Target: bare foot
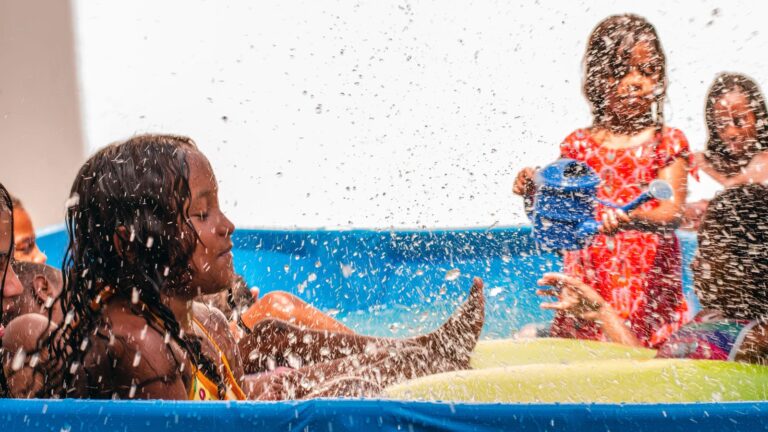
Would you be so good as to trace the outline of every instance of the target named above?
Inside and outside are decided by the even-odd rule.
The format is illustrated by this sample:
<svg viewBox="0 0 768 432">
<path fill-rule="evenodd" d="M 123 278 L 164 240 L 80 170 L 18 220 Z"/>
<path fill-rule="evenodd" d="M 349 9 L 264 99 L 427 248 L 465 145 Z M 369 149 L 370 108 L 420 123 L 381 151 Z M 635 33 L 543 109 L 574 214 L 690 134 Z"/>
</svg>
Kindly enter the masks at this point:
<svg viewBox="0 0 768 432">
<path fill-rule="evenodd" d="M 467 299 L 440 328 L 431 333 L 416 338 L 420 345 L 424 346 L 435 355 L 441 358 L 455 363 L 458 368 L 464 369 L 469 367 L 470 355 L 478 340 L 483 327 L 485 316 L 485 299 L 483 289 L 484 284 L 481 278 L 475 277 Z"/>
</svg>

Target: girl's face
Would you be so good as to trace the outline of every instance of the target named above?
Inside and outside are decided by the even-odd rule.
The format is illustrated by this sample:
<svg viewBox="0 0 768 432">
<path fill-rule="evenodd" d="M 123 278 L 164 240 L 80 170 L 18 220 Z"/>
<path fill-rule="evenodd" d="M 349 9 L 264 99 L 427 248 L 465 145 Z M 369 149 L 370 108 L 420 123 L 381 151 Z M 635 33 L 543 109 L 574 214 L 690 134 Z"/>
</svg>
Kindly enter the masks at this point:
<svg viewBox="0 0 768 432">
<path fill-rule="evenodd" d="M 661 82 L 662 61 L 653 44 L 648 41 L 641 40 L 632 47 L 626 60 L 619 59 L 619 63 L 611 66 L 614 73 L 608 80 L 608 91 L 606 99 L 606 109 L 613 113 L 614 117 L 631 121 L 638 118 L 645 118 L 651 111 L 653 103 L 656 99 L 656 90 L 661 87 Z"/>
<path fill-rule="evenodd" d="M 757 119 L 754 112 L 750 106 L 750 102 L 747 96 L 740 89 L 734 89 L 719 97 L 715 103 L 713 110 L 716 133 L 734 157 L 744 156 L 756 142 L 757 129 L 756 124 Z"/>
<path fill-rule="evenodd" d="M 12 236 L 13 226 L 12 211 L 0 209 L 0 282 L 3 288 L 3 316 L 15 316 L 15 312 L 18 307 L 18 300 L 23 292 L 23 288 L 10 262 L 13 252 Z"/>
<path fill-rule="evenodd" d="M 13 214 L 14 218 L 14 238 L 15 246 L 14 259 L 18 261 L 39 263 L 44 264 L 47 259 L 46 255 L 39 249 L 36 243 L 36 237 L 30 216 L 24 208 L 14 208 Z"/>
<path fill-rule="evenodd" d="M 217 293 L 228 287 L 234 277 L 231 235 L 235 228 L 231 221 L 223 214 L 219 206 L 217 183 L 207 158 L 197 151 L 189 150 L 187 158 L 190 169 L 190 175 L 189 182 L 191 197 L 188 211 L 191 223 L 199 237 L 191 261 L 192 273 L 192 288 L 195 295 Z"/>
</svg>

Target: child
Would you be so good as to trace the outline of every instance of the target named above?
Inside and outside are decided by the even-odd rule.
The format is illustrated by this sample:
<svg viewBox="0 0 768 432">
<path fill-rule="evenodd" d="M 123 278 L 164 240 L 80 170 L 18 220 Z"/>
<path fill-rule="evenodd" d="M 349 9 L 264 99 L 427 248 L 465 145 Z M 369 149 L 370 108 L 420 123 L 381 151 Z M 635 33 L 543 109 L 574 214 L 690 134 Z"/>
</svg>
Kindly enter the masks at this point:
<svg viewBox="0 0 768 432">
<path fill-rule="evenodd" d="M 703 308 L 692 321 L 674 333 L 659 348 L 657 357 L 740 361 L 768 365 L 768 294 L 768 204 L 768 188 L 761 185 L 740 185 L 720 193 L 710 203 L 699 230 L 699 248 L 692 264 L 695 289 Z M 546 308 L 566 311 L 599 323 L 612 341 L 639 346 L 641 342 L 624 326 L 610 304 L 601 298 L 593 288 L 580 280 L 561 274 L 548 274 L 540 281 L 541 285 L 554 286 L 556 290 L 539 290 L 541 295 L 559 295 L 559 301 L 541 305 Z"/>
<path fill-rule="evenodd" d="M 417 376 L 468 367 L 469 356 L 482 328 L 484 305 L 481 282 L 477 280 L 466 303 L 441 328 L 427 335 L 403 340 L 388 340 L 339 333 L 341 340 L 357 342 L 343 350 L 331 345 L 329 354 L 320 362 L 281 373 L 247 376 L 243 373 L 245 362 L 222 314 L 192 300 L 201 295 L 215 294 L 227 288 L 233 278 L 231 233 L 235 228 L 218 207 L 216 179 L 208 162 L 189 138 L 163 135 L 146 135 L 100 150 L 84 164 L 75 181 L 66 220 L 71 238 L 64 267 L 65 282 L 59 299 L 66 318 L 59 324 L 41 321 L 36 313 L 21 316 L 9 324 L 4 340 L 7 350 L 4 366 L 13 395 L 100 398 L 217 399 L 278 399 L 323 396 L 358 396 L 371 394 L 392 383 Z M 271 336 L 255 330 L 249 337 L 251 344 L 259 344 L 259 338 Z M 42 345 L 29 335 L 42 335 Z"/>
<path fill-rule="evenodd" d="M 4 325 L 11 319 L 5 320 L 6 317 L 13 316 L 20 307 L 20 298 L 24 291 L 23 287 L 13 268 L 10 264 L 14 253 L 14 219 L 13 204 L 10 196 L 2 184 L 0 184 L 0 337 L 2 337 L 4 330 Z"/>
<path fill-rule="evenodd" d="M 620 204 L 627 203 L 639 195 L 653 179 L 667 180 L 675 190 L 673 200 L 648 203 L 627 215 L 603 206 L 598 207 L 598 218 L 603 220 L 603 229 L 585 249 L 566 253 L 564 257 L 564 271 L 572 276 L 592 281 L 599 294 L 610 303 L 645 346 L 657 346 L 683 322 L 686 310 L 681 284 L 681 251 L 674 230 L 680 219 L 685 198 L 689 151 L 686 139 L 680 130 L 664 126 L 663 103 L 666 90 L 665 57 L 654 27 L 643 18 L 633 15 L 611 16 L 598 25 L 590 36 L 585 57 L 584 92 L 592 107 L 593 123 L 591 127 L 573 132 L 562 143 L 560 156 L 584 161 L 599 174 L 602 181 L 597 193 L 600 199 Z M 551 336 L 591 339 L 602 339 L 601 329 L 592 323 L 566 313 L 558 313 L 551 327 Z M 517 177 L 514 192 L 530 196 L 534 189 L 532 182 L 533 169 L 525 168 Z"/>
<path fill-rule="evenodd" d="M 745 75 L 732 73 L 723 73 L 717 77 L 707 93 L 705 113 L 708 135 L 706 151 L 696 154 L 697 165 L 704 173 L 702 180 L 708 180 L 712 184 L 707 191 L 692 190 L 688 201 L 693 201 L 686 206 L 686 227 L 695 229 L 714 191 L 743 183 L 762 183 L 768 181 L 768 112 L 764 97 L 755 81 Z"/>
<path fill-rule="evenodd" d="M 36 243 L 36 238 L 34 229 L 31 218 L 19 199 L 12 196 L 14 219 L 14 234 L 15 246 L 14 259 L 18 261 L 24 261 L 44 264 L 47 259 L 46 255 L 41 251 Z"/>
<path fill-rule="evenodd" d="M 0 338 L 2 338 L 5 332 L 4 324 L 7 323 L 3 318 L 8 314 L 18 309 L 17 305 L 23 292 L 23 288 L 10 263 L 14 252 L 13 219 L 13 206 L 11 198 L 4 186 L 0 183 Z M 0 397 L 8 397 L 8 386 L 5 375 L 0 371 Z M 4 347 L 0 344 L 0 350 Z"/>
<path fill-rule="evenodd" d="M 50 309 L 53 315 L 53 322 L 60 322 L 63 317 L 59 306 L 54 300 L 59 296 L 63 282 L 60 271 L 48 265 L 28 262 L 14 261 L 10 267 L 15 273 L 23 288 L 22 293 L 13 299 L 5 309 L 0 321 L 4 326 L 17 317 L 29 313 L 36 313 L 47 317 Z"/>
</svg>

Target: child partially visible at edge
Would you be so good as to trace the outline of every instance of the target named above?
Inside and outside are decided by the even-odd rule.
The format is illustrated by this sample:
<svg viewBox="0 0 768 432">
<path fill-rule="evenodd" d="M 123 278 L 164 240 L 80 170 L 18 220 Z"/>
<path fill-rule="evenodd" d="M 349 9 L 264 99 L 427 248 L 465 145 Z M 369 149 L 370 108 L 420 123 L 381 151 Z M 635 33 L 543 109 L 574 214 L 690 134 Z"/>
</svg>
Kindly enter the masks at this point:
<svg viewBox="0 0 768 432">
<path fill-rule="evenodd" d="M 619 15 L 606 18 L 591 32 L 585 56 L 584 93 L 592 108 L 593 125 L 569 134 L 560 146 L 560 157 L 576 159 L 586 163 L 598 173 L 602 181 L 598 189 L 598 198 L 623 205 L 637 197 L 652 180 L 663 179 L 670 183 L 674 191 L 673 199 L 661 202 L 653 200 L 627 215 L 599 204 L 596 217 L 604 223 L 601 231 L 585 249 L 564 253 L 564 272 L 594 284 L 594 288 L 613 308 L 644 346 L 655 346 L 661 343 L 684 322 L 687 312 L 681 283 L 682 262 L 680 245 L 673 231 L 679 223 L 686 194 L 690 154 L 687 140 L 681 131 L 664 124 L 663 109 L 667 86 L 665 55 L 654 27 L 643 18 L 635 15 Z M 559 311 L 550 329 L 550 336 L 599 340 L 604 339 L 600 326 L 565 311 Z M 525 168 L 517 175 L 514 192 L 529 197 L 536 191 L 533 182 L 534 168 Z"/>
<path fill-rule="evenodd" d="M 768 364 L 768 328 L 765 323 L 768 316 L 768 224 L 768 189 L 764 185 L 738 185 L 718 194 L 710 203 L 698 231 L 699 248 L 691 265 L 694 277 L 694 288 L 703 308 L 693 320 L 674 333 L 659 348 L 656 358 L 676 358 L 739 361 L 764 365 Z M 609 303 L 603 300 L 587 282 L 561 274 L 546 274 L 538 284 L 556 288 L 540 290 L 539 294 L 560 296 L 557 302 L 542 304 L 546 308 L 567 311 L 599 324 L 611 341 L 639 347 L 642 343 L 625 327 Z"/>
<path fill-rule="evenodd" d="M 702 171 L 701 183 L 689 191 L 683 228 L 696 230 L 709 201 L 717 191 L 740 184 L 755 183 L 765 183 L 768 179 L 768 117 L 768 112 L 763 94 L 755 81 L 746 75 L 734 73 L 722 73 L 713 82 L 706 96 L 705 115 L 708 136 L 705 151 L 696 153 L 696 164 Z"/>
</svg>

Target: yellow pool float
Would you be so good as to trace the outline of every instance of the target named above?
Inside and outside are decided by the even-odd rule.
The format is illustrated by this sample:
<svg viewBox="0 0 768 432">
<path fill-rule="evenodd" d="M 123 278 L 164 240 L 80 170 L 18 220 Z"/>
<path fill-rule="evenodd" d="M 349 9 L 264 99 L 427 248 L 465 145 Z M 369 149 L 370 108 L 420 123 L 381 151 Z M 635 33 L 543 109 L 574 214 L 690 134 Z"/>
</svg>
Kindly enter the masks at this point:
<svg viewBox="0 0 768 432">
<path fill-rule="evenodd" d="M 479 343 L 471 361 L 472 369 L 428 376 L 386 388 L 385 395 L 395 399 L 521 403 L 539 402 L 548 403 L 662 403 L 685 402 L 751 401 L 768 399 L 768 367 L 732 362 L 696 360 L 654 359 L 655 351 L 599 342 L 553 339 L 541 339 L 526 341 L 488 341 Z"/>
</svg>

